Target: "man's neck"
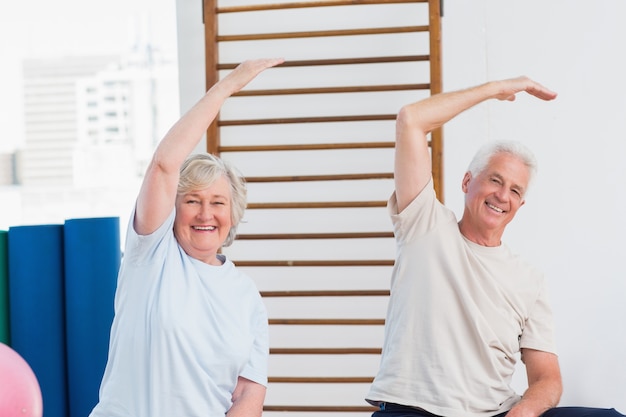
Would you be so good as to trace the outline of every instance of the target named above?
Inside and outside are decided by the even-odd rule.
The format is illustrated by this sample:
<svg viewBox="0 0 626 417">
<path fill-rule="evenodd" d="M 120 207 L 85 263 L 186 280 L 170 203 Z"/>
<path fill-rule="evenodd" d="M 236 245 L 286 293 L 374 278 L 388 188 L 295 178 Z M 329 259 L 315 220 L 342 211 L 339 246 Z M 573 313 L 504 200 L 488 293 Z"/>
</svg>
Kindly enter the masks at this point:
<svg viewBox="0 0 626 417">
<path fill-rule="evenodd" d="M 458 223 L 461 234 L 467 239 L 479 245 L 489 247 L 496 247 L 501 245 L 502 230 L 481 229 L 463 219 Z"/>
</svg>

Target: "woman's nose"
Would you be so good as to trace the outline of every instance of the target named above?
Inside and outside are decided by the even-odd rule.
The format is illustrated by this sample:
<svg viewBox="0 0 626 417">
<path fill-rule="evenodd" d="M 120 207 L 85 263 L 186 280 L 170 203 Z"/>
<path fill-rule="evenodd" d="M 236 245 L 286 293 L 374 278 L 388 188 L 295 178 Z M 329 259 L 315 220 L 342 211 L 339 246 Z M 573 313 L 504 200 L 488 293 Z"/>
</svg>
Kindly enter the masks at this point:
<svg viewBox="0 0 626 417">
<path fill-rule="evenodd" d="M 212 207 L 208 204 L 203 204 L 203 206 L 202 204 L 198 213 L 198 217 L 202 219 L 209 219 L 213 217 Z"/>
</svg>

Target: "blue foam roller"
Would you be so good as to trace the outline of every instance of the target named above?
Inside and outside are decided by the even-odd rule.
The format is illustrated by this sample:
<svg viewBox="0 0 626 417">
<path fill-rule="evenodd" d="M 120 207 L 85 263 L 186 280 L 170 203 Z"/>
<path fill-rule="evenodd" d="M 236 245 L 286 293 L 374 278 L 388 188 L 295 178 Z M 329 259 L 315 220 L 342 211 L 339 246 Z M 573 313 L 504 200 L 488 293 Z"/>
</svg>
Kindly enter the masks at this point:
<svg viewBox="0 0 626 417">
<path fill-rule="evenodd" d="M 0 342 L 10 346 L 9 329 L 9 305 L 8 282 L 8 232 L 0 229 Z"/>
<path fill-rule="evenodd" d="M 70 409 L 70 417 L 86 417 L 97 403 L 99 388 L 107 360 L 110 329 L 114 314 L 114 297 L 121 256 L 119 218 L 115 217 L 107 218 L 72 219 L 65 222 L 65 286 L 68 369 L 68 389 Z"/>
<path fill-rule="evenodd" d="M 8 235 L 10 335 L 12 348 L 25 359 L 37 377 L 41 390 L 45 417 L 67 417 L 68 413 L 65 337 L 63 255 L 63 225 L 38 225 L 9 227 Z"/>
</svg>

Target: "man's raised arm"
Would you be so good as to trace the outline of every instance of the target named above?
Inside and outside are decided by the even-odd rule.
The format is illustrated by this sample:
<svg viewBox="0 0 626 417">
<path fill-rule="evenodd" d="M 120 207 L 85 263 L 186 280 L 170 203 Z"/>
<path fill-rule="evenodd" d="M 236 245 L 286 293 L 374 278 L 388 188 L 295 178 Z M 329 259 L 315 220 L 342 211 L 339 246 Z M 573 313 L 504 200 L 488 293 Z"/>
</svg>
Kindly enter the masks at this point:
<svg viewBox="0 0 626 417">
<path fill-rule="evenodd" d="M 474 87 L 462 90 L 434 95 L 420 101 L 403 106 L 398 114 L 396 124 L 395 166 L 394 167 L 395 189 L 398 206 L 398 210 L 402 211 L 422 190 L 431 178 L 432 170 L 430 153 L 428 147 L 427 135 L 464 111 L 488 99 L 493 99 L 513 101 L 519 92 L 525 92 L 543 100 L 551 100 L 556 98 L 556 93 L 535 82 L 527 77 L 521 77 L 498 81 L 493 81 Z"/>
</svg>

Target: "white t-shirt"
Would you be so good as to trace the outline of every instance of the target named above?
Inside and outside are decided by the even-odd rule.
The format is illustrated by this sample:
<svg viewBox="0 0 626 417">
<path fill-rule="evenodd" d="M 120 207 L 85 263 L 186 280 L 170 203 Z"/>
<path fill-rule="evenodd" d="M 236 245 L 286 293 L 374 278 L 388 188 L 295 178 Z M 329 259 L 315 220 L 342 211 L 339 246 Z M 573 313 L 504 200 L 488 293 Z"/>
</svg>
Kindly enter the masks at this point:
<svg viewBox="0 0 626 417">
<path fill-rule="evenodd" d="M 508 411 L 520 398 L 509 385 L 522 347 L 555 353 L 552 316 L 543 275 L 515 255 L 503 244 L 497 247 L 485 247 L 469 241 L 461 234 L 454 214 L 436 199 L 431 180 L 430 184 L 402 213 L 397 213 L 395 194 L 390 198 L 389 207 L 396 237 L 397 255 L 391 282 L 391 295 L 387 313 L 383 351 L 379 371 L 366 398 L 373 403 L 384 401 L 422 408 L 433 414 L 450 417 L 485 417 Z"/>
<path fill-rule="evenodd" d="M 239 376 L 266 386 L 269 348 L 267 313 L 259 293 L 251 279 L 236 269 L 233 263 L 223 257 L 223 266 L 213 266 L 189 257 L 178 244 L 173 233 L 174 211 L 165 223 L 150 236 L 138 236 L 132 226 L 132 215 L 128 230 L 125 254 L 121 265 L 115 301 L 115 316 L 112 327 L 108 361 L 101 385 L 99 402 L 92 412 L 90 417 L 222 417 L 232 405 L 231 397 Z"/>
</svg>

